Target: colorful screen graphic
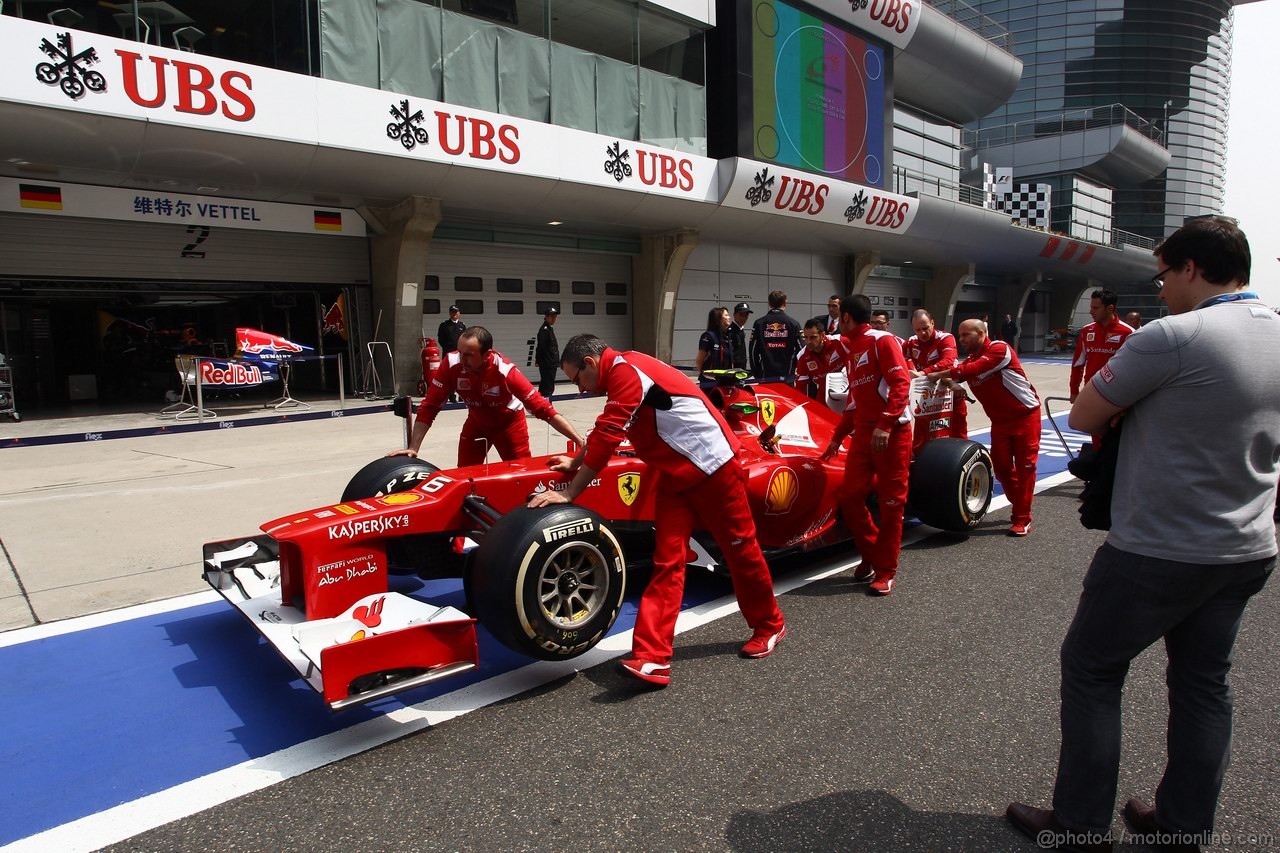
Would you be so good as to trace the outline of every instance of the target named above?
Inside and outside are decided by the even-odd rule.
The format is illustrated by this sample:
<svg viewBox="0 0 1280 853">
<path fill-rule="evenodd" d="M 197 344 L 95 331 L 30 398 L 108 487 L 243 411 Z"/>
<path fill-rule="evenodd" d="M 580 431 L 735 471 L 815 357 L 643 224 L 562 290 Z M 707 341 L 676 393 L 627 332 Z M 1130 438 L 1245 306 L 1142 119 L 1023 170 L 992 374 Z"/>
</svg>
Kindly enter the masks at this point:
<svg viewBox="0 0 1280 853">
<path fill-rule="evenodd" d="M 853 182 L 881 186 L 885 178 L 885 58 L 883 49 L 826 21 L 776 0 L 756 0 L 752 7 L 753 123 L 755 157 Z"/>
</svg>

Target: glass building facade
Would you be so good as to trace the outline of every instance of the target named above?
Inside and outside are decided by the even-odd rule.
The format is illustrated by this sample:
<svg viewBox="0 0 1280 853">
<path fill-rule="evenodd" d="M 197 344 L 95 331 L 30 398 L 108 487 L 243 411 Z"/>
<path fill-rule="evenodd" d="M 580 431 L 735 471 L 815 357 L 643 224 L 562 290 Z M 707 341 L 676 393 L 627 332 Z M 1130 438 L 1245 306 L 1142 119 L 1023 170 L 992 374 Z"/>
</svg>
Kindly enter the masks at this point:
<svg viewBox="0 0 1280 853">
<path fill-rule="evenodd" d="M 1021 81 L 1010 101 L 970 127 L 978 129 L 1059 116 L 1064 112 L 1121 104 L 1158 128 L 1173 160 L 1166 172 L 1137 186 L 1114 187 L 1114 227 L 1157 240 L 1181 225 L 1187 217 L 1220 211 L 1223 203 L 1233 19 L 1230 0 L 971 0 L 979 11 L 1010 29 L 1014 53 L 1025 63 Z"/>
</svg>

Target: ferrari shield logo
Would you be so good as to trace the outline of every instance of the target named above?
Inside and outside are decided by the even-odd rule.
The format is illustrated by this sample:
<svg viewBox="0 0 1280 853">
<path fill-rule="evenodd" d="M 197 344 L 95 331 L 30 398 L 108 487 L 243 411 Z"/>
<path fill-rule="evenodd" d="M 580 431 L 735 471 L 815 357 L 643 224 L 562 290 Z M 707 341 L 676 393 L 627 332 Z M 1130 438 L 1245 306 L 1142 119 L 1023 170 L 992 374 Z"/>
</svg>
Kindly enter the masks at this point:
<svg viewBox="0 0 1280 853">
<path fill-rule="evenodd" d="M 770 399 L 763 399 L 761 402 L 761 414 L 764 421 L 767 426 L 774 423 L 776 412 L 776 405 L 774 401 Z"/>
<path fill-rule="evenodd" d="M 637 498 L 641 481 L 641 474 L 638 472 L 627 472 L 620 475 L 617 482 L 618 493 L 620 498 L 625 505 L 631 506 Z"/>
</svg>

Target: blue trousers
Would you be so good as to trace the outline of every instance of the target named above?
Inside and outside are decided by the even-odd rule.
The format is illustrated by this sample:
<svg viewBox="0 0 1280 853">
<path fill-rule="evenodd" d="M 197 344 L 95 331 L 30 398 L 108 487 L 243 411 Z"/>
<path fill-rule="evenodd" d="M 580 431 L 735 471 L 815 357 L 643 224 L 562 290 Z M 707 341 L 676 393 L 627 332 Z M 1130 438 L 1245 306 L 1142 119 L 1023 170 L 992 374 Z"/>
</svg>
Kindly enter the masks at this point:
<svg viewBox="0 0 1280 853">
<path fill-rule="evenodd" d="M 1061 649 L 1061 747 L 1053 803 L 1056 818 L 1066 827 L 1081 831 L 1106 833 L 1114 817 L 1121 749 L 1121 693 L 1131 661 L 1162 637 L 1165 641 L 1170 711 L 1167 734 L 1167 765 L 1156 795 L 1157 821 L 1165 831 L 1195 834 L 1212 831 L 1218 797 L 1229 760 L 1234 702 L 1228 679 L 1234 644 L 1248 599 L 1262 589 L 1276 563 L 1275 557 L 1234 564 L 1195 564 L 1145 557 L 1104 544 L 1096 553 L 1084 579 L 1082 597 Z"/>
</svg>

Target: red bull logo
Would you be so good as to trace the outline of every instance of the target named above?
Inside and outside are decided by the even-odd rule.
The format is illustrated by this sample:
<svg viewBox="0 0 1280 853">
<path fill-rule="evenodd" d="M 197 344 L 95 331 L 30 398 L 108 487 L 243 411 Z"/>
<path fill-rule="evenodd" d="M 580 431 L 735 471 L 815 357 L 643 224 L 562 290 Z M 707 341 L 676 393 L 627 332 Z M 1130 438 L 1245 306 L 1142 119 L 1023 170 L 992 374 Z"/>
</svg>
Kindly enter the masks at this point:
<svg viewBox="0 0 1280 853">
<path fill-rule="evenodd" d="M 200 382 L 205 385 L 254 385 L 263 383 L 263 376 L 260 368 L 255 365 L 246 365 L 241 363 L 231 362 L 224 365 L 209 361 L 201 361 L 199 365 L 200 369 Z"/>
</svg>

